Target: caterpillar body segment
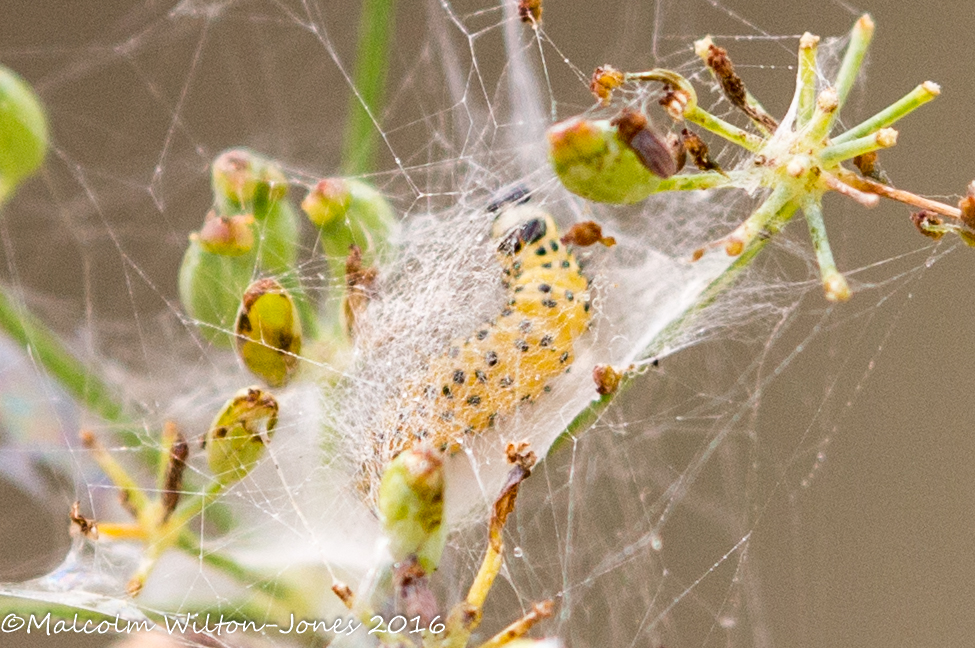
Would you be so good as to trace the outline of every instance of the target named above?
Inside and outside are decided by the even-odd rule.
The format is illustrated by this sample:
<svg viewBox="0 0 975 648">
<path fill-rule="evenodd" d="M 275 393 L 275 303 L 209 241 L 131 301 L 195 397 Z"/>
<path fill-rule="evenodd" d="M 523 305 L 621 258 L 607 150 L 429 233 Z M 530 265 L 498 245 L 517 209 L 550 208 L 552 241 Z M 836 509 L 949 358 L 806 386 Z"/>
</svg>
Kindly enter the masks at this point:
<svg viewBox="0 0 975 648">
<path fill-rule="evenodd" d="M 529 205 L 514 205 L 501 211 L 492 228 L 507 298 L 499 315 L 475 328 L 469 336 L 452 340 L 445 354 L 429 361 L 426 370 L 403 388 L 384 409 L 377 441 L 378 464 L 372 469 L 381 472 L 398 453 L 422 442 L 446 451 L 455 451 L 466 437 L 483 432 L 523 403 L 530 403 L 543 393 L 549 381 L 567 370 L 573 361 L 573 341 L 588 329 L 591 318 L 589 284 L 572 252 L 559 241 L 558 229 L 550 214 Z M 378 480 L 366 478 L 373 485 Z"/>
</svg>

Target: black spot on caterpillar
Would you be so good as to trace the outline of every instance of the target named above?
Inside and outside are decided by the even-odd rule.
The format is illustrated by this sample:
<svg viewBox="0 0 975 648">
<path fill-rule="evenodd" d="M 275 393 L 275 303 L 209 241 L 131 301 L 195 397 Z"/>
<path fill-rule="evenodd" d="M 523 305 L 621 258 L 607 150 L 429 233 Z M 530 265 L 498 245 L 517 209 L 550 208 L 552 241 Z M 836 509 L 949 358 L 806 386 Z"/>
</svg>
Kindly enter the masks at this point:
<svg viewBox="0 0 975 648">
<path fill-rule="evenodd" d="M 470 336 L 452 340 L 442 356 L 430 360 L 426 371 L 408 383 L 383 409 L 373 465 L 365 466 L 365 488 L 374 487 L 384 468 L 398 453 L 424 440 L 443 450 L 455 450 L 466 435 L 477 434 L 491 427 L 497 419 L 511 413 L 520 403 L 535 401 L 551 379 L 565 372 L 572 362 L 573 341 L 587 329 L 591 320 L 588 283 L 571 251 L 559 242 L 559 232 L 552 217 L 540 209 L 523 204 L 508 205 L 499 212 L 491 231 L 497 246 L 497 258 L 501 266 L 499 274 L 507 291 L 506 305 L 497 317 L 474 328 Z"/>
</svg>

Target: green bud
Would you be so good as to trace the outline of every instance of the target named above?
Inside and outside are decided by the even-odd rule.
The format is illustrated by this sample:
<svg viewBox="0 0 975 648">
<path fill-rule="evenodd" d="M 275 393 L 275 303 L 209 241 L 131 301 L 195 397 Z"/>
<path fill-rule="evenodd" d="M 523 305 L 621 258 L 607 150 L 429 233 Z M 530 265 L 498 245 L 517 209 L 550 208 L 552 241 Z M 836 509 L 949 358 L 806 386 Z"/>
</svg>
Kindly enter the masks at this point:
<svg viewBox="0 0 975 648">
<path fill-rule="evenodd" d="M 273 396 L 255 387 L 242 390 L 226 403 L 211 425 L 206 435 L 205 442 L 208 464 L 212 473 L 221 484 L 229 485 L 242 479 L 253 469 L 265 450 L 265 440 L 269 440 L 277 423 L 278 405 Z"/>
<path fill-rule="evenodd" d="M 391 206 L 382 194 L 365 182 L 353 179 L 330 178 L 322 180 L 313 188 L 302 202 L 301 207 L 311 222 L 320 229 L 323 250 L 333 264 L 333 274 L 337 277 L 343 276 L 345 259 L 351 246 L 356 245 L 363 250 L 366 265 L 373 263 L 386 247 L 389 240 L 397 234 L 399 226 Z"/>
<path fill-rule="evenodd" d="M 646 198 L 655 191 L 661 180 L 659 176 L 653 174 L 630 145 L 621 138 L 617 129 L 609 120 L 593 121 L 576 117 L 553 125 L 548 132 L 550 159 L 557 175 L 568 190 L 587 199 L 599 202 L 626 204 L 637 202 Z"/>
<path fill-rule="evenodd" d="M 212 185 L 216 201 L 222 213 L 234 213 L 240 211 L 252 211 L 257 219 L 262 220 L 271 204 L 285 199 L 287 195 L 287 180 L 279 168 L 271 161 L 247 149 L 231 149 L 220 154 L 212 164 Z"/>
<path fill-rule="evenodd" d="M 35 172 L 44 161 L 48 143 L 48 129 L 45 115 L 39 99 L 29 85 L 11 70 L 0 66 L 0 204 L 21 181 Z"/>
<path fill-rule="evenodd" d="M 255 239 L 253 228 L 254 219 L 252 215 L 244 214 L 228 217 L 220 217 L 212 210 L 208 213 L 203 227 L 199 233 L 198 238 L 200 244 L 204 250 L 213 254 L 228 256 L 240 256 L 250 251 L 254 247 Z"/>
<path fill-rule="evenodd" d="M 443 522 L 445 482 L 441 454 L 428 446 L 420 446 L 400 453 L 385 469 L 378 492 L 378 507 L 381 520 L 394 560 L 402 561 L 414 556 L 419 564 L 428 574 L 437 568 L 446 541 L 446 526 Z"/>
<path fill-rule="evenodd" d="M 231 331 L 244 293 L 254 274 L 255 259 L 253 252 L 235 256 L 230 256 L 208 252 L 201 243 L 200 234 L 190 234 L 189 245 L 184 255 L 179 274 L 179 295 L 188 315 L 198 321 L 201 331 L 205 338 L 214 343 L 229 347 L 232 343 Z"/>
<path fill-rule="evenodd" d="M 235 328 L 237 354 L 250 371 L 272 386 L 280 386 L 286 384 L 297 368 L 302 339 L 302 329 L 299 314 L 291 295 L 274 279 L 262 279 L 253 283 L 244 293 Z"/>
<path fill-rule="evenodd" d="M 352 202 L 352 195 L 349 181 L 341 178 L 327 178 L 318 182 L 302 202 L 301 207 L 312 223 L 321 228 L 330 227 L 334 223 L 343 221 Z"/>
<path fill-rule="evenodd" d="M 217 210 L 221 215 L 252 214 L 256 222 L 256 231 L 260 241 L 260 268 L 267 273 L 279 275 L 291 272 L 296 264 L 299 223 L 298 217 L 287 198 L 288 186 L 286 177 L 274 162 L 246 149 L 233 149 L 224 152 L 216 158 L 212 166 L 212 184 Z"/>
</svg>

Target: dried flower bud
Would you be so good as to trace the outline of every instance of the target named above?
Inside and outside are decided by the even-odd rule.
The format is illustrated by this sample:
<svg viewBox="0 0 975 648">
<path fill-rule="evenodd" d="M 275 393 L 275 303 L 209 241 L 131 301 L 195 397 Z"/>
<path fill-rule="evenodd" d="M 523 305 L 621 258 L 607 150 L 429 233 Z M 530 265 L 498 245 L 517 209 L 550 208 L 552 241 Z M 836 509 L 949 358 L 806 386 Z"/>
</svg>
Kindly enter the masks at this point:
<svg viewBox="0 0 975 648">
<path fill-rule="evenodd" d="M 678 174 L 685 167 L 687 156 L 687 151 L 683 142 L 683 138 L 675 133 L 668 133 L 666 140 L 668 145 L 672 152 L 672 155 L 675 161 Z"/>
<path fill-rule="evenodd" d="M 622 378 L 622 374 L 609 365 L 596 365 L 593 370 L 593 379 L 597 388 L 597 392 L 601 395 L 606 395 L 614 393 L 618 388 Z"/>
<path fill-rule="evenodd" d="M 737 75 L 726 50 L 715 45 L 709 36 L 694 43 L 695 51 L 704 61 L 722 88 L 724 94 L 731 104 L 740 110 L 760 126 L 770 132 L 774 132 L 778 127 L 776 120 L 769 115 L 757 105 L 749 94 L 742 79 Z"/>
<path fill-rule="evenodd" d="M 659 100 L 659 104 L 664 108 L 673 121 L 680 122 L 684 120 L 684 113 L 689 103 L 691 98 L 686 90 L 674 88 L 670 86 L 664 86 L 665 93 L 663 97 Z"/>
<path fill-rule="evenodd" d="M 937 240 L 941 239 L 949 229 L 945 227 L 943 218 L 934 212 L 927 210 L 922 210 L 911 214 L 911 220 L 920 233 L 925 236 Z"/>
<path fill-rule="evenodd" d="M 518 7 L 519 16 L 522 22 L 536 25 L 541 22 L 543 7 L 543 0 L 519 0 Z"/>
<path fill-rule="evenodd" d="M 48 144 L 48 130 L 46 118 L 40 101 L 30 86 L 19 76 L 7 68 L 0 66 L 0 204 L 21 181 L 35 172 L 44 161 Z"/>
<path fill-rule="evenodd" d="M 184 437 L 172 422 L 167 422 L 164 427 L 164 448 L 168 448 L 165 458 L 161 458 L 164 464 L 160 501 L 162 505 L 163 515 L 162 522 L 165 523 L 176 509 L 182 493 L 183 476 L 189 454 L 189 446 Z"/>
<path fill-rule="evenodd" d="M 301 321 L 293 299 L 286 289 L 274 279 L 265 278 L 252 283 L 244 293 L 236 320 L 235 331 L 238 357 L 249 370 L 271 386 L 281 386 L 286 384 L 297 368 L 302 339 Z"/>
<path fill-rule="evenodd" d="M 590 90 L 603 106 L 607 106 L 610 104 L 613 91 L 624 83 L 625 77 L 622 72 L 611 66 L 606 65 L 597 67 L 593 74 L 590 84 Z"/>
<path fill-rule="evenodd" d="M 446 526 L 443 522 L 445 481 L 441 453 L 426 445 L 402 451 L 387 467 L 381 479 L 378 495 L 378 508 L 384 531 L 390 543 L 390 551 L 395 561 L 402 561 L 415 556 L 417 562 L 428 574 L 437 568 L 446 538 Z"/>
<path fill-rule="evenodd" d="M 608 120 L 591 121 L 578 116 L 554 125 L 548 130 L 549 155 L 555 171 L 566 188 L 576 194 L 593 201 L 621 204 L 633 203 L 644 199 L 655 191 L 661 179 L 646 167 L 633 149 L 623 141 L 612 124 Z"/>
<path fill-rule="evenodd" d="M 691 158 L 697 168 L 704 171 L 715 171 L 724 174 L 724 171 L 720 167 L 710 156 L 707 144 L 696 134 L 685 128 L 681 132 L 683 148 Z"/>
<path fill-rule="evenodd" d="M 595 244 L 600 243 L 607 247 L 611 247 L 617 244 L 615 238 L 603 235 L 601 227 L 599 224 L 593 221 L 586 221 L 573 224 L 566 234 L 560 238 L 560 242 L 567 245 L 573 245 L 581 247 L 587 247 Z"/>
<path fill-rule="evenodd" d="M 221 483 L 227 485 L 237 482 L 248 474 L 257 463 L 265 449 L 265 441 L 270 439 L 277 421 L 278 404 L 270 394 L 255 387 L 241 391 L 226 403 L 211 425 L 205 437 L 208 464 L 215 478 Z"/>
<path fill-rule="evenodd" d="M 70 532 L 72 536 L 78 534 L 91 540 L 98 540 L 98 529 L 97 524 L 94 519 L 87 518 L 81 513 L 79 501 L 75 501 L 72 505 L 69 513 L 70 523 Z"/>
<path fill-rule="evenodd" d="M 378 272 L 374 266 L 364 267 L 362 261 L 362 251 L 358 246 L 352 245 L 345 262 L 345 272 L 346 292 L 344 296 L 342 312 L 344 329 L 350 338 L 354 337 L 357 323 L 366 309 L 371 298 Z"/>
<path fill-rule="evenodd" d="M 975 233 L 975 182 L 971 182 L 968 187 L 967 195 L 959 201 L 958 206 L 961 213 L 960 216 L 961 221 L 970 229 Z"/>
</svg>

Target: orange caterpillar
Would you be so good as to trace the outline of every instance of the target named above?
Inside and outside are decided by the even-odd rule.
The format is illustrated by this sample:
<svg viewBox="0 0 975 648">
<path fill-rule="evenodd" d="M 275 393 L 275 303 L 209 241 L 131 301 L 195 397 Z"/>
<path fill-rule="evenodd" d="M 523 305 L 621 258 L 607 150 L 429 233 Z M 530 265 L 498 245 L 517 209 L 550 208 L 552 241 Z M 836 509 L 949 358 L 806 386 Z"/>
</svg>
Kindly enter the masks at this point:
<svg viewBox="0 0 975 648">
<path fill-rule="evenodd" d="M 534 401 L 545 389 L 548 381 L 567 370 L 573 361 L 573 341 L 590 326 L 589 283 L 571 252 L 560 241 L 556 225 L 550 214 L 526 204 L 504 207 L 491 229 L 508 294 L 507 304 L 496 318 L 477 327 L 469 337 L 453 339 L 444 355 L 432 360 L 423 374 L 407 384 L 385 409 L 377 443 L 378 465 L 372 468 L 380 472 L 398 453 L 425 439 L 443 450 L 455 450 L 466 436 L 478 434 L 494 425 L 496 419 L 512 412 L 521 403 Z"/>
</svg>

